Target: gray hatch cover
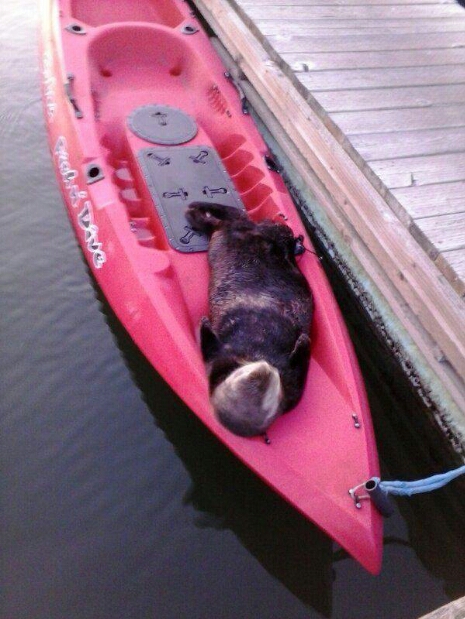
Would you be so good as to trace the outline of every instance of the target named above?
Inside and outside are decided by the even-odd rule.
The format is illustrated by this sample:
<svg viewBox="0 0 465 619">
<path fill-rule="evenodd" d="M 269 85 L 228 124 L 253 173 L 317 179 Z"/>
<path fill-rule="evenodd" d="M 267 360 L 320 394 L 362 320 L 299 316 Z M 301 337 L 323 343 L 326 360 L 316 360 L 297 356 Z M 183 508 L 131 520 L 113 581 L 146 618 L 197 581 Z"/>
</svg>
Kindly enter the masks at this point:
<svg viewBox="0 0 465 619">
<path fill-rule="evenodd" d="M 132 132 L 149 142 L 166 145 L 177 145 L 190 141 L 197 133 L 198 129 L 195 120 L 180 109 L 165 105 L 158 105 L 152 104 L 136 108 L 127 118 L 128 125 Z"/>
<path fill-rule="evenodd" d="M 180 252 L 195 252 L 208 250 L 208 237 L 191 229 L 185 217 L 185 212 L 190 203 L 198 201 L 217 203 L 244 209 L 243 204 L 228 174 L 215 150 L 208 146 L 192 146 L 192 147 L 146 148 L 139 151 L 138 158 L 155 205 L 167 235 L 170 245 Z"/>
</svg>

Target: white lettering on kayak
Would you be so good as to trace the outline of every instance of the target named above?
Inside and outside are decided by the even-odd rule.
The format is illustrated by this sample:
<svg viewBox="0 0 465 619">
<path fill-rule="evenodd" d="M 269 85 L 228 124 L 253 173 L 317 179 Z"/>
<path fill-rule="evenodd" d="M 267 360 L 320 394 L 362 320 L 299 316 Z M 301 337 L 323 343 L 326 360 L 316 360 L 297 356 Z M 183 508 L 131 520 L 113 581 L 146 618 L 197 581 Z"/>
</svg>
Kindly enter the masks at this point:
<svg viewBox="0 0 465 619">
<path fill-rule="evenodd" d="M 94 222 L 92 204 L 88 197 L 87 191 L 80 189 L 77 181 L 79 172 L 75 169 L 71 168 L 66 137 L 60 136 L 57 140 L 54 151 L 54 153 L 63 184 L 73 208 L 78 208 L 82 203 L 82 207 L 77 217 L 78 224 L 84 232 L 84 239 L 88 250 L 92 255 L 93 263 L 96 268 L 101 268 L 106 261 L 106 255 L 102 248 L 102 244 L 98 239 L 98 227 Z"/>
<path fill-rule="evenodd" d="M 53 60 L 51 56 L 47 51 L 43 55 L 43 69 L 42 73 L 44 90 L 45 107 L 46 107 L 48 121 L 53 123 L 56 109 L 55 90 L 56 92 L 56 79 L 53 73 Z"/>
<path fill-rule="evenodd" d="M 87 248 L 92 255 L 94 264 L 96 268 L 101 268 L 106 260 L 106 255 L 102 248 L 102 243 L 98 241 L 98 228 L 93 221 L 93 214 L 91 202 L 88 199 L 84 204 L 83 208 L 78 215 L 78 225 L 84 230 L 85 240 Z"/>
</svg>

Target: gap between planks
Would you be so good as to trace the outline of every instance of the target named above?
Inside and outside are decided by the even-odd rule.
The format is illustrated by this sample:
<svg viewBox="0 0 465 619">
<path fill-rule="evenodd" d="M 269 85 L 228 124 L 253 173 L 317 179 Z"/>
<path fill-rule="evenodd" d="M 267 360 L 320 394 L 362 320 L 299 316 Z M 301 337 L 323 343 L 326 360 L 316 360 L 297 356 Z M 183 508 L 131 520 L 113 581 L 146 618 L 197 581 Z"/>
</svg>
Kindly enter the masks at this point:
<svg viewBox="0 0 465 619">
<path fill-rule="evenodd" d="M 315 20 L 307 18 L 294 18 L 274 20 L 266 19 L 257 19 L 255 23 L 265 36 L 274 35 L 294 35 L 304 33 L 310 35 L 335 35 L 339 36 L 375 34 L 407 34 L 440 32 L 444 33 L 451 32 L 462 32 L 464 28 L 462 21 L 456 18 L 432 19 L 420 18 L 415 20 L 395 19 L 384 19 L 372 20 L 368 19 L 350 20 L 337 19 L 325 20 Z"/>
<path fill-rule="evenodd" d="M 405 187 L 427 185 L 465 180 L 465 152 L 447 154 L 391 159 L 374 160 L 369 163 L 370 167 L 389 189 Z M 447 191 L 446 186 L 443 191 Z"/>
<path fill-rule="evenodd" d="M 440 5 L 449 4 L 454 4 L 456 0 L 303 0 L 297 0 L 293 5 L 312 6 L 325 6 L 329 5 L 334 6 L 350 6 L 354 5 L 358 6 L 377 5 L 414 5 L 419 4 L 423 5 L 432 4 Z M 270 0 L 246 0 L 240 3 L 243 6 L 255 6 L 270 5 Z M 271 0 L 272 4 L 276 6 L 289 6 L 292 4 L 291 0 Z"/>
<path fill-rule="evenodd" d="M 455 250 L 465 250 L 465 212 L 451 214 L 432 217 L 416 218 L 415 223 L 416 227 L 423 233 L 436 250 L 443 252 Z"/>
<path fill-rule="evenodd" d="M 384 110 L 403 108 L 403 109 L 442 107 L 455 104 L 465 103 L 465 84 L 454 85 L 421 86 L 385 89 L 345 90 L 319 92 L 317 96 L 318 101 L 327 112 L 346 112 Z"/>
<path fill-rule="evenodd" d="M 434 108 L 423 108 L 380 110 L 375 112 L 367 111 L 361 111 L 335 112 L 331 114 L 331 118 L 346 135 L 369 133 L 386 133 L 398 131 L 441 128 L 442 127 L 465 127 L 465 105 L 459 105 L 443 106 L 439 112 Z"/>
<path fill-rule="evenodd" d="M 295 72 L 316 72 L 336 69 L 341 70 L 345 69 L 352 70 L 366 69 L 395 68 L 454 65 L 465 65 L 465 48 L 447 49 L 438 49 L 408 50 L 379 52 L 375 51 L 361 52 L 349 52 L 289 53 L 283 53 L 282 58 L 291 68 Z"/>
<path fill-rule="evenodd" d="M 465 210 L 465 181 L 460 181 L 447 184 L 447 187 L 443 184 L 406 187 L 407 188 L 393 189 L 391 192 L 407 211 L 413 219 L 428 216 L 428 214 L 435 215 L 444 215 L 462 212 Z"/>
<path fill-rule="evenodd" d="M 339 52 L 352 52 L 375 51 L 379 52 L 407 50 L 461 48 L 465 46 L 465 21 L 464 30 L 457 32 L 438 33 L 390 34 L 351 35 L 345 36 L 336 35 L 327 37 L 323 33 L 319 36 L 311 35 L 273 35 L 266 38 L 279 54 L 290 53 Z"/>
<path fill-rule="evenodd" d="M 416 130 L 409 130 L 389 133 L 353 134 L 348 137 L 351 144 L 363 158 L 366 162 L 385 159 L 390 159 L 463 152 L 465 148 L 465 127 Z"/>
<path fill-rule="evenodd" d="M 465 84 L 465 64 L 452 64 L 454 65 L 402 67 L 337 69 L 312 72 L 299 73 L 298 78 L 310 92 L 348 90 L 376 89 L 399 87 L 447 85 L 452 84 Z"/>
<path fill-rule="evenodd" d="M 444 4 L 423 4 L 407 5 L 403 4 L 391 5 L 324 5 L 320 4 L 311 6 L 304 3 L 293 3 L 280 6 L 273 1 L 268 4 L 262 5 L 255 3 L 239 2 L 240 6 L 245 9 L 250 18 L 255 20 L 284 19 L 293 18 L 300 9 L 300 16 L 316 20 L 321 19 L 345 19 L 349 20 L 368 19 L 419 19 L 448 18 L 455 17 L 465 19 L 463 13 L 464 9 L 457 4 L 452 3 Z"/>
</svg>

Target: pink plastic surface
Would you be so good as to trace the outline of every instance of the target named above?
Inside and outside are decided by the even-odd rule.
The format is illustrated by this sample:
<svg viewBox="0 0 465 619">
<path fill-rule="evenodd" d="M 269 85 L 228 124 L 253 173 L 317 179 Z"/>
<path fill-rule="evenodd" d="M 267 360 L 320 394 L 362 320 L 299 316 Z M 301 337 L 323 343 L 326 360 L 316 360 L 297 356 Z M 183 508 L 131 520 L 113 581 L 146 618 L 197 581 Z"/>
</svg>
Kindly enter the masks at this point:
<svg viewBox="0 0 465 619">
<path fill-rule="evenodd" d="M 187 145 L 210 144 L 218 151 L 252 219 L 285 217 L 296 234 L 304 234 L 306 247 L 311 245 L 289 195 L 279 175 L 265 167 L 264 156 L 268 151 L 251 119 L 243 114 L 235 87 L 224 78 L 224 68 L 199 24 L 183 1 L 127 0 L 43 0 L 41 49 L 44 107 L 54 165 L 75 231 L 99 285 L 124 326 L 147 359 L 216 436 L 271 487 L 340 544 L 370 572 L 378 573 L 382 561 L 382 519 L 368 500 L 357 510 L 347 490 L 379 473 L 375 442 L 362 377 L 341 315 L 317 257 L 307 251 L 300 259 L 300 267 L 311 285 L 315 299 L 311 365 L 304 395 L 298 407 L 277 421 L 268 432 L 272 444 L 266 445 L 261 438 L 247 439 L 232 435 L 215 420 L 208 400 L 207 379 L 197 340 L 197 326 L 201 317 L 208 313 L 207 298 L 208 273 L 206 253 L 182 254 L 169 247 L 136 158 L 138 150 L 151 145 L 128 130 L 126 119 L 137 106 L 161 103 L 182 109 L 195 119 L 200 131 Z M 92 184 L 86 184 L 86 169 L 96 163 L 103 170 L 104 178 Z M 71 92 L 84 117 L 77 118 L 63 86 L 71 73 Z M 182 34 L 186 24 L 199 29 L 195 34 Z M 65 28 L 73 24 L 83 27 L 79 35 Z M 361 427 L 356 429 L 352 415 L 357 414 Z"/>
</svg>

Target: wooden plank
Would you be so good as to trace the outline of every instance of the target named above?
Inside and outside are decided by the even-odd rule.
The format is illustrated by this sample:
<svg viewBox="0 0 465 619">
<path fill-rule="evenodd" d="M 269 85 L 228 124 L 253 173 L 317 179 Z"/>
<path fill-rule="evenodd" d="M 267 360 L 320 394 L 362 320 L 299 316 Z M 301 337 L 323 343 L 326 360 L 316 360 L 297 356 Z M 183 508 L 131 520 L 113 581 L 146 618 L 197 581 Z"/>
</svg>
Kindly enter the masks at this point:
<svg viewBox="0 0 465 619">
<path fill-rule="evenodd" d="M 415 224 L 433 246 L 442 252 L 454 250 L 460 250 L 465 249 L 465 212 L 446 215 L 415 219 Z"/>
<path fill-rule="evenodd" d="M 449 214 L 461 212 L 465 211 L 465 181 L 460 181 L 444 184 L 437 184 L 418 186 L 414 186 L 396 189 L 392 189 L 391 192 L 402 205 L 412 218 Z"/>
<path fill-rule="evenodd" d="M 457 293 L 460 296 L 465 300 L 465 279 L 464 275 L 465 259 L 465 249 L 439 253 L 435 261 L 435 263 L 438 267 L 446 276 Z M 460 262 L 460 258 L 458 258 L 461 254 L 461 265 Z M 455 255 L 457 258 L 454 259 Z"/>
<path fill-rule="evenodd" d="M 299 79 L 309 91 L 313 92 L 333 90 L 362 89 L 431 85 L 448 84 L 465 84 L 465 64 L 459 65 L 415 67 L 394 67 L 383 68 L 341 69 L 322 71 L 313 71 L 301 73 Z"/>
<path fill-rule="evenodd" d="M 354 135 L 350 136 L 350 142 L 363 158 L 367 161 L 405 157 L 438 154 L 465 151 L 465 127 L 454 127 L 429 130 L 396 132 L 392 133 L 381 133 Z"/>
<path fill-rule="evenodd" d="M 397 5 L 401 4 L 405 5 L 426 4 L 453 4 L 456 0 L 300 0 L 294 5 L 307 7 L 310 6 L 341 5 L 339 6 L 354 5 L 362 6 L 365 5 Z M 285 6 L 290 4 L 290 0 L 239 0 L 238 4 L 242 6 L 259 6 L 272 4 L 274 6 Z"/>
<path fill-rule="evenodd" d="M 377 110 L 403 108 L 421 108 L 465 103 L 465 84 L 458 85 L 443 85 L 419 87 L 412 87 L 381 89 L 353 90 L 345 90 L 318 92 L 316 99 L 328 112 L 347 111 Z"/>
<path fill-rule="evenodd" d="M 334 112 L 331 117 L 341 130 L 348 135 L 366 133 L 376 133 L 424 129 L 431 129 L 443 127 L 456 127 L 465 126 L 465 105 L 455 105 L 453 106 L 443 106 L 439 112 L 434 108 L 422 108 L 391 110 L 346 112 Z"/>
<path fill-rule="evenodd" d="M 369 166 L 388 188 L 394 188 L 426 185 L 465 180 L 465 152 L 459 153 L 415 157 L 374 161 L 370 162 Z M 405 179 L 406 173 L 408 177 Z"/>
<path fill-rule="evenodd" d="M 419 619 L 465 619 L 465 596 L 459 599 L 454 601 L 447 605 L 435 610 Z"/>
<path fill-rule="evenodd" d="M 316 53 L 282 53 L 282 59 L 296 72 L 319 71 L 335 69 L 341 70 L 346 69 L 361 69 L 387 67 L 403 67 L 449 65 L 465 65 L 465 47 L 455 49 L 411 50 L 376 52 L 377 51 L 362 52 Z M 449 68 L 444 68 L 445 73 Z"/>
<path fill-rule="evenodd" d="M 254 2 L 248 4 L 244 2 L 239 2 L 240 6 L 245 10 L 251 19 L 286 19 L 295 17 L 297 11 L 303 17 L 314 19 L 346 19 L 350 20 L 367 19 L 407 19 L 442 18 L 455 17 L 465 19 L 462 8 L 457 4 L 404 5 L 400 4 L 383 6 L 377 5 L 354 6 L 340 5 L 323 5 L 308 6 L 304 4 L 289 4 L 281 6 L 275 5 L 273 1 L 266 5 L 259 6 Z"/>
<path fill-rule="evenodd" d="M 393 19 L 373 20 L 364 19 L 354 20 L 314 20 L 306 18 L 300 18 L 293 16 L 293 18 L 277 20 L 259 19 L 255 20 L 255 25 L 265 35 L 291 35 L 302 34 L 318 36 L 324 34 L 324 36 L 338 35 L 397 34 L 429 33 L 438 32 L 463 32 L 464 27 L 462 20 L 457 18 L 435 19 L 397 20 Z"/>
<path fill-rule="evenodd" d="M 459 249 L 457 250 L 447 251 L 442 254 L 442 258 L 446 260 L 456 274 L 458 278 L 465 282 L 465 249 Z"/>
<path fill-rule="evenodd" d="M 307 72 L 331 70 L 380 68 L 407 67 L 417 67 L 449 65 L 465 65 L 465 48 L 456 48 L 458 49 L 408 50 L 379 52 L 375 51 L 362 52 L 310 53 L 283 53 L 280 57 L 296 72 Z"/>
<path fill-rule="evenodd" d="M 341 232 L 346 232 L 353 252 L 374 283 L 382 290 L 387 301 L 452 396 L 465 409 L 463 382 L 465 375 L 465 342 L 456 334 L 465 332 L 465 316 L 462 302 L 365 176 L 324 125 L 318 116 L 269 56 L 259 40 L 252 34 L 245 21 L 233 11 L 226 0 L 195 0 L 198 6 L 266 105 L 268 118 L 279 119 L 286 154 L 325 209 L 328 217 Z M 450 364 L 439 363 L 432 346 L 430 337 L 441 347 Z M 457 373 L 454 378 L 452 367 Z"/>
<path fill-rule="evenodd" d="M 270 43 L 279 54 L 290 52 L 301 52 L 305 53 L 316 52 L 382 51 L 397 50 L 448 48 L 464 47 L 465 43 L 465 31 L 446 33 L 390 34 L 347 36 L 333 36 L 279 35 L 267 37 Z"/>
</svg>

